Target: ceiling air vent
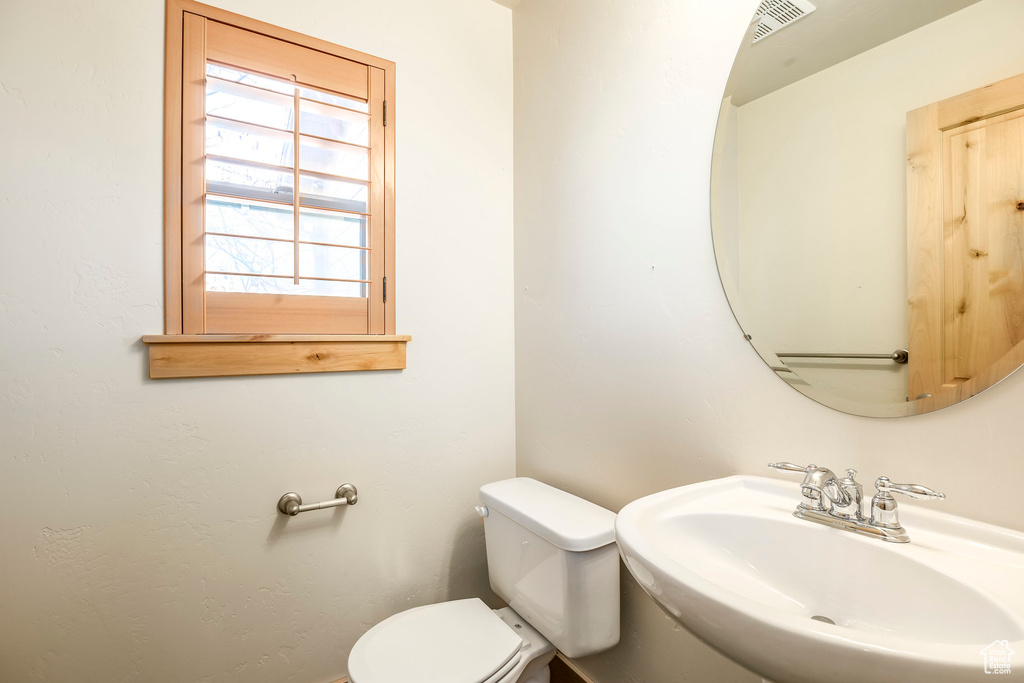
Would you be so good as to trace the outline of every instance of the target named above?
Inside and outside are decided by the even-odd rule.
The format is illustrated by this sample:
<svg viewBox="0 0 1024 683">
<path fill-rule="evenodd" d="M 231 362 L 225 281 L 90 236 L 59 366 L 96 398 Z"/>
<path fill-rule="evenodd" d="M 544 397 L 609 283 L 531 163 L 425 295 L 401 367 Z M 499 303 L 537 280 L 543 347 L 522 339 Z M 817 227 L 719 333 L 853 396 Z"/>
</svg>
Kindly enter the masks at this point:
<svg viewBox="0 0 1024 683">
<path fill-rule="evenodd" d="M 756 43 L 811 13 L 817 8 L 805 0 L 762 0 L 755 15 L 759 20 L 754 33 L 753 43 Z"/>
</svg>

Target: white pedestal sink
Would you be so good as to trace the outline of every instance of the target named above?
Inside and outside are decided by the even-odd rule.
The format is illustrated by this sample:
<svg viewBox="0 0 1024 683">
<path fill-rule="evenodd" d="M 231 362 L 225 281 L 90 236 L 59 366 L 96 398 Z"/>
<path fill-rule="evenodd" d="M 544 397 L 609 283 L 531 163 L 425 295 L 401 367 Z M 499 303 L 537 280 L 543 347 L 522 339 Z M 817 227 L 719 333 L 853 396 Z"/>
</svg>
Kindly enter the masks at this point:
<svg viewBox="0 0 1024 683">
<path fill-rule="evenodd" d="M 1009 656 L 1010 671 L 997 680 L 1024 680 L 1024 534 L 901 502 L 900 517 L 912 540 L 907 544 L 889 543 L 797 519 L 791 515 L 799 500 L 799 484 L 758 477 L 736 476 L 660 492 L 626 505 L 616 519 L 616 538 L 625 564 L 646 592 L 684 627 L 722 653 L 751 670 L 778 683 L 955 683 L 993 680 L 986 667 L 995 672 Z"/>
</svg>

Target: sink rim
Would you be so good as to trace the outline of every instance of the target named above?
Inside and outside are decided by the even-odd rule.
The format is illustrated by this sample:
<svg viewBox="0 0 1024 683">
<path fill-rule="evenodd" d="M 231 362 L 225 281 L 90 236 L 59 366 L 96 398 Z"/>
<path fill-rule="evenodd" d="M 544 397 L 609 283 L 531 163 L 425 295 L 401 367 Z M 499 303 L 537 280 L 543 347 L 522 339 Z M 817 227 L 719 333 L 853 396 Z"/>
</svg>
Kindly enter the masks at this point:
<svg viewBox="0 0 1024 683">
<path fill-rule="evenodd" d="M 1024 651 L 1024 599 L 1008 601 L 993 593 L 983 578 L 967 581 L 946 565 L 951 557 L 964 564 L 982 561 L 1010 566 L 1010 571 L 1024 570 L 1024 533 L 926 508 L 901 503 L 901 516 L 911 536 L 911 544 L 893 544 L 796 519 L 791 515 L 798 502 L 798 487 L 795 483 L 747 475 L 736 475 L 653 493 L 629 504 L 621 510 L 615 522 L 616 539 L 623 559 L 633 575 L 637 575 L 635 563 L 651 574 L 651 585 L 636 577 L 645 590 L 683 625 L 727 655 L 736 658 L 729 648 L 700 632 L 701 628 L 721 631 L 721 624 L 732 621 L 778 630 L 774 635 L 816 642 L 824 647 L 883 653 L 888 657 L 953 667 L 977 668 L 983 644 L 927 641 L 898 634 L 880 634 L 814 621 L 806 616 L 789 613 L 738 594 L 722 584 L 703 577 L 664 552 L 644 532 L 646 526 L 671 517 L 699 512 L 714 513 L 713 498 L 749 492 L 745 499 L 757 502 L 736 508 L 718 508 L 716 512 L 740 515 L 754 515 L 783 523 L 811 527 L 800 533 L 823 533 L 844 534 L 850 543 L 867 543 L 904 556 L 986 598 L 989 608 L 1000 611 L 1017 629 L 1007 638 L 1018 652 Z M 671 589 L 677 601 L 690 606 L 671 605 L 665 597 L 665 589 Z M 697 608 L 717 610 L 714 623 Z M 947 556 L 947 560 L 933 565 L 937 552 Z"/>
</svg>

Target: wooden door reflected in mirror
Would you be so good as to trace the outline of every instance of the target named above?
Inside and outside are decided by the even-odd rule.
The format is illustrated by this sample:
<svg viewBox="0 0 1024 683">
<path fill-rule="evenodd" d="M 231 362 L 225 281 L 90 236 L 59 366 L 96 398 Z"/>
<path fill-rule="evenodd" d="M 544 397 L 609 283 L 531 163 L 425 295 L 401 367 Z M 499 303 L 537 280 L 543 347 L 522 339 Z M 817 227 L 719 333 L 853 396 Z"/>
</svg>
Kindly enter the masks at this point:
<svg viewBox="0 0 1024 683">
<path fill-rule="evenodd" d="M 909 396 L 947 405 L 971 396 L 991 386 L 1024 361 L 1024 349 L 1018 348 L 1024 336 L 1024 74 L 908 112 L 907 121 L 908 171 Z"/>
</svg>

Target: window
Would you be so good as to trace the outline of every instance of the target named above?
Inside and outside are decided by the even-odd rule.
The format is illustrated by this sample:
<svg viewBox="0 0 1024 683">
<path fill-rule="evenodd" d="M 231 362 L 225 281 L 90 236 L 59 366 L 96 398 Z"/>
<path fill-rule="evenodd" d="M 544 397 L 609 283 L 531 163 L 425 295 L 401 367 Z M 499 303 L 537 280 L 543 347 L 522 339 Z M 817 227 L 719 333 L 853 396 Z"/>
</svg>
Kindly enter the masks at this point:
<svg viewBox="0 0 1024 683">
<path fill-rule="evenodd" d="M 187 0 L 168 0 L 165 127 L 166 335 L 147 337 L 154 376 L 154 347 L 170 344 L 235 344 L 281 344 L 384 343 L 380 351 L 400 346 L 403 366 L 405 337 L 395 337 L 394 266 L 394 121 L 394 63 Z M 359 345 L 357 367 L 325 367 L 321 369 L 365 369 L 369 346 Z M 192 369 L 172 376 L 203 376 Z M 315 353 L 316 349 L 301 347 L 296 353 Z M 324 354 L 336 358 L 340 346 Z M 181 352 L 163 348 L 157 355 Z M 252 355 L 265 363 L 265 352 Z M 206 356 L 216 347 L 203 346 Z"/>
</svg>

